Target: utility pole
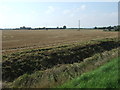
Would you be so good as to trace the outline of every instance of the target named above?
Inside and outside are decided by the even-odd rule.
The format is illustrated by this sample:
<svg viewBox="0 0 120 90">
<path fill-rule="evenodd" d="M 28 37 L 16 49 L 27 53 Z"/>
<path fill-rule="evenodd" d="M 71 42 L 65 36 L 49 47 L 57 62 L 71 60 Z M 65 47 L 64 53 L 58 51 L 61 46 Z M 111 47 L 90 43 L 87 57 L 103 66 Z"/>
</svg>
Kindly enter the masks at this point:
<svg viewBox="0 0 120 90">
<path fill-rule="evenodd" d="M 77 30 L 80 30 L 80 21 L 79 19 L 78 24 L 79 29 Z"/>
<path fill-rule="evenodd" d="M 49 30 L 47 28 L 47 23 L 45 28 L 47 29 L 45 30 Z"/>
</svg>

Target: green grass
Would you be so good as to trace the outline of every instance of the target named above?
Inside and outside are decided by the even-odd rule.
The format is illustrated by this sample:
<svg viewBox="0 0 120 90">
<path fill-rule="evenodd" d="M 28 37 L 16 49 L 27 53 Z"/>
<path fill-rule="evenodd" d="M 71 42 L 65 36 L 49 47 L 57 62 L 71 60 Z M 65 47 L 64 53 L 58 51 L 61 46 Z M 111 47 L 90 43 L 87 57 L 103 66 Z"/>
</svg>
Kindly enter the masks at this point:
<svg viewBox="0 0 120 90">
<path fill-rule="evenodd" d="M 120 81 L 120 77 L 118 77 L 118 69 L 119 71 L 118 65 L 118 61 L 120 61 L 120 57 L 118 58 L 116 58 L 105 64 L 99 68 L 93 71 L 86 73 L 83 74 L 77 78 L 74 79 L 64 84 L 57 88 L 120 88 L 120 86 L 118 82 L 119 79 Z"/>
</svg>

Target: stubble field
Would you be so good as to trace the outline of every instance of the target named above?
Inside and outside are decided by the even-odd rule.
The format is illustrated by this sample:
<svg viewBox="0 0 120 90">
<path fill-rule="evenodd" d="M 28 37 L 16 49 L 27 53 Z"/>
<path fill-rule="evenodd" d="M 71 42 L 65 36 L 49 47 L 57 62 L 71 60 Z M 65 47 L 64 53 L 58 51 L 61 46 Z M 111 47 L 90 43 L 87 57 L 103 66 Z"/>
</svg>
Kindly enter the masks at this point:
<svg viewBox="0 0 120 90">
<path fill-rule="evenodd" d="M 77 42 L 86 42 L 90 40 L 106 38 L 116 37 L 118 36 L 118 32 L 107 32 L 100 30 L 79 30 L 81 31 L 75 30 L 3 30 L 2 33 L 2 45 L 3 53 L 10 52 L 14 52 L 20 50 L 31 48 L 45 47 L 49 47 L 58 45 L 69 44 Z"/>
<path fill-rule="evenodd" d="M 17 87 L 24 88 L 45 88 L 56 87 L 63 84 L 64 83 L 69 80 L 71 80 L 84 73 L 95 69 L 112 60 L 118 56 L 118 52 L 120 44 L 120 41 L 118 37 L 118 32 L 113 32 L 98 30 L 79 30 L 81 31 L 75 30 L 35 30 L 37 31 L 31 30 L 3 30 L 2 33 L 3 54 L 2 57 L 2 78 L 3 82 L 2 86 L 5 88 L 14 88 L 12 87 L 19 88 Z M 114 81 L 111 83 L 114 83 L 115 79 Z M 113 87 L 112 85 L 109 87 Z M 114 86 L 117 87 L 117 85 Z"/>
</svg>

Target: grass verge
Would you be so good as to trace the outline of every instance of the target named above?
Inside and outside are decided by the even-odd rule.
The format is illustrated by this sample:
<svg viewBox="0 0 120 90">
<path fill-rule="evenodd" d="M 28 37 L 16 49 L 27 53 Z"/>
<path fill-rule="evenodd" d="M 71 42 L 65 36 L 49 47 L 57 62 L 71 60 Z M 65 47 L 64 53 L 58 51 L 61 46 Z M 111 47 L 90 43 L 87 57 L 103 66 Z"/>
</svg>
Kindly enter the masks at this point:
<svg viewBox="0 0 120 90">
<path fill-rule="evenodd" d="M 118 68 L 118 61 L 120 61 L 120 57 L 118 58 L 116 58 L 107 63 L 99 68 L 93 71 L 83 74 L 77 78 L 76 78 L 72 80 L 67 83 L 64 84 L 57 88 L 120 88 L 120 83 L 118 83 L 118 80 L 120 80 L 120 77 L 118 75 L 118 70 L 120 70 L 120 68 Z"/>
</svg>

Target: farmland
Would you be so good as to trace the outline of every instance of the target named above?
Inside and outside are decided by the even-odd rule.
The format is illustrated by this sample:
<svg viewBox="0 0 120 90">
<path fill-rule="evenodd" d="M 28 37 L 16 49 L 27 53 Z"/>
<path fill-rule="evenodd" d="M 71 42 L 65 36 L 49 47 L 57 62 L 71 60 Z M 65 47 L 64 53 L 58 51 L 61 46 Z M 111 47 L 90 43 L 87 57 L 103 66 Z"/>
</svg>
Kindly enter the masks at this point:
<svg viewBox="0 0 120 90">
<path fill-rule="evenodd" d="M 6 30 L 2 32 L 3 55 L 2 70 L 3 87 L 11 88 L 15 87 L 16 88 L 46 88 L 56 87 L 60 85 L 61 85 L 67 81 L 77 77 L 83 74 L 83 73 L 91 71 L 95 69 L 112 60 L 118 56 L 118 52 L 120 43 L 120 41 L 118 37 L 118 32 L 108 32 L 97 30 L 62 30 L 35 30 L 37 31 L 31 30 L 14 30 L 8 31 Z"/>
<path fill-rule="evenodd" d="M 3 53 L 14 52 L 19 50 L 20 51 L 21 49 L 36 48 L 47 47 L 59 45 L 68 44 L 80 42 L 86 42 L 91 40 L 98 39 L 113 37 L 117 37 L 118 35 L 118 33 L 116 32 L 106 32 L 99 30 L 83 30 L 79 31 L 75 30 L 3 30 L 2 33 L 2 45 Z"/>
</svg>

